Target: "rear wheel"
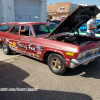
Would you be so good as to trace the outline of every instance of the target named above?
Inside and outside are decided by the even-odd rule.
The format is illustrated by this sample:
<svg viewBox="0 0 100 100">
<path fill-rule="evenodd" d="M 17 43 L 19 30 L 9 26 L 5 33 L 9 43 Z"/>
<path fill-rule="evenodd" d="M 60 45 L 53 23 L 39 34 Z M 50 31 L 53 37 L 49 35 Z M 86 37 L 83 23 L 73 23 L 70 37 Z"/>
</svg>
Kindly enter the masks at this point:
<svg viewBox="0 0 100 100">
<path fill-rule="evenodd" d="M 51 71 L 56 74 L 61 75 L 65 73 L 67 68 L 65 62 L 64 58 L 60 55 L 59 54 L 51 53 L 48 58 L 48 64 Z"/>
<path fill-rule="evenodd" d="M 9 47 L 6 42 L 3 42 L 2 45 L 3 50 L 4 54 L 8 55 L 11 54 L 11 51 Z"/>
</svg>

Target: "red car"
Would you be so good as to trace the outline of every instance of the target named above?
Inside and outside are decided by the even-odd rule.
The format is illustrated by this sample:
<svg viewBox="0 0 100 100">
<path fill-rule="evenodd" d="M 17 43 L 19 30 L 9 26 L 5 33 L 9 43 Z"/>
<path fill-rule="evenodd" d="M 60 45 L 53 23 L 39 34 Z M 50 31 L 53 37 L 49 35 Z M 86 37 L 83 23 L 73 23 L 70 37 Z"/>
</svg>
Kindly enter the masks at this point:
<svg viewBox="0 0 100 100">
<path fill-rule="evenodd" d="M 3 48 L 3 52 L 8 55 L 9 53 L 10 55 L 11 51 L 15 51 L 29 56 L 43 61 L 47 61 L 48 64 L 51 71 L 57 74 L 61 75 L 65 73 L 66 69 L 70 68 L 74 68 L 80 65 L 86 65 L 90 62 L 94 60 L 96 57 L 100 56 L 100 38 L 87 36 L 82 36 L 78 34 L 71 34 L 75 31 L 84 23 L 92 17 L 100 13 L 100 10 L 95 6 L 79 6 L 75 11 L 71 13 L 68 17 L 57 26 L 55 25 L 57 24 L 46 22 L 25 22 L 5 23 L 1 23 L 0 26 L 0 43 Z"/>
</svg>

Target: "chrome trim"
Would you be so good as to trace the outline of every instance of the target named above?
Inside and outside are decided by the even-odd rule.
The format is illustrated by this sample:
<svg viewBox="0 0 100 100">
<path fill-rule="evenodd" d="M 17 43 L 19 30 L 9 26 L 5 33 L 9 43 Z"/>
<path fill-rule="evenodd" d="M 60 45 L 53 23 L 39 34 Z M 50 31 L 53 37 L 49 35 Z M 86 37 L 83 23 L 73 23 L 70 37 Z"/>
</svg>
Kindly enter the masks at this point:
<svg viewBox="0 0 100 100">
<path fill-rule="evenodd" d="M 87 59 L 79 60 L 75 59 L 71 59 L 70 66 L 70 68 L 74 68 L 80 65 L 86 65 L 90 62 L 94 60 L 94 58 L 98 57 L 99 55 L 100 57 L 100 53 L 97 54 L 93 56 L 85 58 Z"/>
</svg>

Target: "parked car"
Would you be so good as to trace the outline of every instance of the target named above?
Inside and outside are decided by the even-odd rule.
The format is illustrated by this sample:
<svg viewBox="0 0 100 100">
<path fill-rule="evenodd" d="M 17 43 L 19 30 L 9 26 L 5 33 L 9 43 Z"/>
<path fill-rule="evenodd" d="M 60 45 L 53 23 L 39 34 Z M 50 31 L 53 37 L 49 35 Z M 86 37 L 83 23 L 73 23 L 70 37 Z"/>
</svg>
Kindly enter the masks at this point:
<svg viewBox="0 0 100 100">
<path fill-rule="evenodd" d="M 79 29 L 81 31 L 87 31 L 87 24 L 86 23 L 82 25 Z"/>
<path fill-rule="evenodd" d="M 87 24 L 83 24 L 79 29 L 79 34 L 84 35 L 86 35 L 87 28 Z M 100 24 L 98 23 L 96 23 L 97 28 L 95 30 L 95 36 L 100 37 Z"/>
<path fill-rule="evenodd" d="M 51 19 L 47 22 L 52 22 L 57 24 L 57 25 L 61 23 L 66 17 L 62 17 L 59 19 Z"/>
<path fill-rule="evenodd" d="M 67 17 L 61 17 L 60 20 L 62 20 L 62 21 Z"/>
<path fill-rule="evenodd" d="M 81 31 L 87 31 L 87 23 L 86 23 L 82 25 L 79 29 Z M 96 20 L 95 21 L 96 26 L 98 26 L 100 23 L 100 21 Z M 98 31 L 97 28 L 96 30 Z"/>
<path fill-rule="evenodd" d="M 0 44 L 3 48 L 4 55 L 5 54 L 11 54 L 11 51 L 15 51 L 29 56 L 43 61 L 47 61 L 48 65 L 50 69 L 53 73 L 61 75 L 65 73 L 68 68 L 74 68 L 80 65 L 86 65 L 90 62 L 94 60 L 96 57 L 100 56 L 100 38 L 95 37 L 91 36 L 83 36 L 78 34 L 71 34 L 74 32 L 84 23 L 93 16 L 99 13 L 100 11 L 96 6 L 80 6 L 63 21 L 57 26 L 55 23 L 45 22 L 25 22 L 5 23 L 1 23 L 0 26 L 2 27 L 0 33 Z M 26 30 L 24 26 L 26 26 L 28 27 Z"/>
</svg>

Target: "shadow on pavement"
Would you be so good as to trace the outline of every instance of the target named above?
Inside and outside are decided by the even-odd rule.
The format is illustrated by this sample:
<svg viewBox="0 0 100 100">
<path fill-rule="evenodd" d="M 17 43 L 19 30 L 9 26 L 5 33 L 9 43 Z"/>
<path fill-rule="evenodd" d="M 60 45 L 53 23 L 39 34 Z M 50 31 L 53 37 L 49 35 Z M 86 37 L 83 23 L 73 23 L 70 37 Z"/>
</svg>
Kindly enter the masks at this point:
<svg viewBox="0 0 100 100">
<path fill-rule="evenodd" d="M 2 49 L 1 45 L 0 48 L 1 49 Z"/>
<path fill-rule="evenodd" d="M 65 76 L 73 76 L 81 74 L 82 77 L 90 77 L 98 79 L 100 79 L 100 57 L 97 58 L 93 61 L 91 62 L 87 65 L 81 65 L 73 69 L 71 69 L 69 68 L 64 75 Z M 45 62 L 38 60 L 34 58 L 32 58 L 24 55 L 22 56 L 27 57 L 31 59 L 39 62 L 47 65 L 47 62 Z M 84 71 L 84 75 L 83 73 Z"/>
<path fill-rule="evenodd" d="M 94 77 L 92 78 L 100 79 L 100 57 L 97 58 L 93 61 L 91 62 L 87 65 L 81 65 L 73 69 L 69 69 L 66 73 L 65 76 L 70 76 L 77 75 L 81 74 L 81 76 L 86 77 Z M 83 74 L 82 75 L 82 73 L 83 73 Z"/>
<path fill-rule="evenodd" d="M 61 91 L 45 90 L 39 90 L 37 91 L 30 91 L 32 92 L 26 91 L 20 91 L 22 92 L 14 91 L 15 92 L 8 91 L 10 92 L 4 91 L 6 92 L 2 91 L 0 93 L 0 100 L 81 100 L 79 99 L 84 100 L 94 100 L 91 97 L 85 94 L 80 93 L 68 92 Z M 23 80 L 29 76 L 29 74 L 23 70 L 14 65 L 8 63 L 0 62 L 1 63 L 3 63 L 0 66 L 0 88 L 35 88 L 31 86 L 23 81 Z"/>
</svg>

